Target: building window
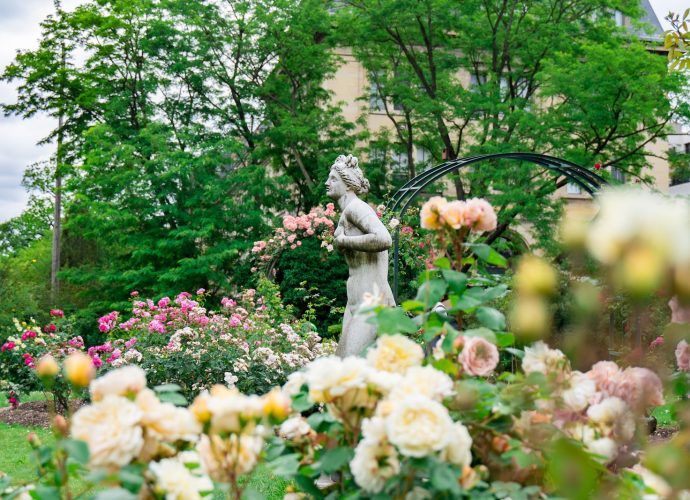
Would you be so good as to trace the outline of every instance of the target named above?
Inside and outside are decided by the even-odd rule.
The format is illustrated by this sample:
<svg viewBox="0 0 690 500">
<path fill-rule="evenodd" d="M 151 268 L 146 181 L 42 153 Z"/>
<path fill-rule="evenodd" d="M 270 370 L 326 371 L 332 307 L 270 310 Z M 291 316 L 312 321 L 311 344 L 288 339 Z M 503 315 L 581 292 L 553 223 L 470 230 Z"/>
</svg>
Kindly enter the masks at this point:
<svg viewBox="0 0 690 500">
<path fill-rule="evenodd" d="M 684 150 L 685 154 L 690 154 L 690 143 L 685 143 L 684 146 Z"/>
<path fill-rule="evenodd" d="M 396 151 L 393 151 L 391 157 L 391 169 L 394 177 L 403 178 L 407 178 L 409 173 L 408 166 L 409 168 L 408 158 L 406 152 L 400 150 Z"/>
<path fill-rule="evenodd" d="M 430 152 L 426 149 L 418 145 L 415 150 L 415 162 L 418 168 L 418 171 L 422 171 L 426 169 L 432 165 L 433 160 Z"/>
<path fill-rule="evenodd" d="M 369 79 L 370 84 L 369 87 L 369 107 L 371 111 L 381 111 L 385 109 L 384 102 L 381 96 L 381 89 L 379 85 L 376 80 L 380 77 L 380 73 L 371 73 Z"/>
<path fill-rule="evenodd" d="M 566 188 L 567 194 L 575 195 L 580 194 L 581 194 L 581 189 L 579 185 L 575 183 L 569 182 L 571 183 L 568 183 Z"/>
<path fill-rule="evenodd" d="M 612 179 L 618 183 L 623 184 L 625 183 L 625 173 L 621 170 L 615 167 L 611 167 L 611 175 Z"/>
<path fill-rule="evenodd" d="M 475 90 L 476 90 L 487 82 L 487 75 L 481 73 L 479 74 L 474 73 L 470 75 L 470 89 Z"/>
<path fill-rule="evenodd" d="M 617 10 L 615 10 L 613 15 L 614 21 L 616 26 L 621 27 L 625 26 L 624 25 L 624 17 L 623 13 Z"/>
</svg>

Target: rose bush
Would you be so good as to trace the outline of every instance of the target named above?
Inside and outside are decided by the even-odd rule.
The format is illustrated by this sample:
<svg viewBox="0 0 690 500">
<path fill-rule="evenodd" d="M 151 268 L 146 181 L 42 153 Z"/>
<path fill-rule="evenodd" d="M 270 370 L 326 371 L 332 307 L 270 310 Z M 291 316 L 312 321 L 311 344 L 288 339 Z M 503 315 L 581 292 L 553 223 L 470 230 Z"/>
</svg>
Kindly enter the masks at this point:
<svg viewBox="0 0 690 500">
<path fill-rule="evenodd" d="M 664 375 L 667 387 L 656 372 L 625 360 L 596 359 L 584 369 L 563 351 L 580 352 L 582 339 L 573 323 L 569 341 L 561 350 L 549 344 L 556 326 L 550 301 L 563 278 L 548 263 L 533 256 L 524 258 L 514 270 L 509 320 L 492 305 L 509 290 L 487 271 L 487 265 L 504 263 L 481 240 L 481 233 L 496 223 L 486 202 L 473 201 L 472 206 L 435 199 L 422 209 L 423 224 L 432 229 L 440 257 L 422 274 L 416 296 L 393 309 L 372 302 L 360 311 L 376 323 L 380 336 L 362 357 L 320 356 L 288 376 L 285 385 L 262 396 L 241 394 L 236 388 L 217 385 L 199 395 L 188 409 L 171 405 L 163 393 L 177 390 L 169 385 L 147 390 L 143 372 L 136 367 L 123 367 L 90 384 L 92 404 L 79 410 L 71 422 L 71 438 L 58 421 L 54 427 L 63 434 L 55 449 L 38 451 L 45 463 L 35 488 L 51 488 L 54 494 L 63 494 L 71 476 L 100 468 L 108 472 L 107 485 L 145 498 L 156 495 L 195 499 L 223 482 L 234 499 L 243 494 L 240 478 L 264 459 L 274 474 L 291 479 L 291 498 L 535 498 L 552 496 L 574 498 L 681 498 L 689 494 L 688 407 L 688 329 L 670 330 L 657 345 L 677 360 L 678 371 Z M 621 260 L 601 261 L 604 278 L 594 292 L 627 293 L 639 309 L 645 306 L 639 283 L 664 285 L 680 296 L 682 282 L 675 275 L 682 260 L 669 231 L 639 236 L 651 226 L 631 224 L 631 238 L 614 244 L 625 257 L 626 244 L 664 250 L 664 275 L 649 281 L 649 268 L 630 265 L 625 270 L 645 276 L 620 279 Z M 665 392 L 681 424 L 680 432 L 668 442 L 648 444 L 646 413 L 664 402 Z M 159 337 L 161 327 L 167 332 L 173 314 L 144 303 L 135 326 Z M 190 312 L 172 319 L 176 329 L 210 316 L 194 298 L 183 296 L 177 306 Z M 588 290 L 571 307 L 593 312 Z M 568 286 L 579 287 L 583 277 L 573 268 Z M 84 368 L 78 368 L 67 380 L 81 384 Z M 116 323 L 112 317 L 103 317 L 106 330 Z M 594 324 L 584 315 L 580 326 Z M 443 311 L 436 307 L 442 299 L 447 305 Z"/>
</svg>

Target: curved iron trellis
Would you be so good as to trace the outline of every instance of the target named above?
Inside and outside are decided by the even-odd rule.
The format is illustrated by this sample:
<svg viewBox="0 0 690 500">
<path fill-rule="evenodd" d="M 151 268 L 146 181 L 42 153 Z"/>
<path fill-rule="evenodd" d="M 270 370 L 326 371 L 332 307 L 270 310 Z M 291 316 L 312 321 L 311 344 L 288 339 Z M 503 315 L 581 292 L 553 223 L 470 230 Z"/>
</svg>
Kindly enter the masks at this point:
<svg viewBox="0 0 690 500">
<path fill-rule="evenodd" d="M 564 176 L 570 181 L 578 185 L 588 193 L 592 195 L 602 187 L 609 184 L 605 179 L 581 166 L 567 160 L 537 153 L 498 153 L 462 158 L 446 162 L 425 171 L 409 181 L 398 190 L 386 206 L 386 210 L 398 211 L 398 216 L 402 216 L 412 202 L 425 187 L 452 172 L 457 172 L 459 169 L 475 163 L 498 159 L 511 159 L 519 161 L 527 161 L 541 166 L 558 176 Z M 394 268 L 393 291 L 396 302 L 398 298 L 399 252 L 399 235 L 400 227 L 395 229 L 394 244 Z"/>
</svg>

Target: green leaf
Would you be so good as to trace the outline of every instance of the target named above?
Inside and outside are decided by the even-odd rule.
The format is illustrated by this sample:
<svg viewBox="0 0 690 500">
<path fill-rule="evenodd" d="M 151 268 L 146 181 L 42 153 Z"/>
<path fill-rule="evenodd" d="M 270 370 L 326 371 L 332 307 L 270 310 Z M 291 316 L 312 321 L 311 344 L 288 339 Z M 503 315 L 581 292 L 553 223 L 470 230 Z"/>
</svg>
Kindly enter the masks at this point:
<svg viewBox="0 0 690 500">
<path fill-rule="evenodd" d="M 460 489 L 458 481 L 460 477 L 460 473 L 456 469 L 449 465 L 444 463 L 440 463 L 433 467 L 431 477 L 431 482 L 435 489 L 442 491 L 449 491 L 456 494 L 460 494 Z"/>
<path fill-rule="evenodd" d="M 135 494 L 139 492 L 144 482 L 142 467 L 135 465 L 122 468 L 119 473 L 119 478 L 124 488 L 130 492 Z"/>
<path fill-rule="evenodd" d="M 314 402 L 309 399 L 307 392 L 302 391 L 292 397 L 292 407 L 295 411 L 299 412 L 303 412 L 308 410 L 314 406 Z"/>
<path fill-rule="evenodd" d="M 241 496 L 242 500 L 264 500 L 265 496 L 260 492 L 250 486 L 249 486 L 243 491 Z"/>
<path fill-rule="evenodd" d="M 498 343 L 497 342 L 495 333 L 487 328 L 481 326 L 480 328 L 465 330 L 461 332 L 462 335 L 468 337 L 481 337 L 494 344 Z"/>
<path fill-rule="evenodd" d="M 159 400 L 163 402 L 171 403 L 177 406 L 186 406 L 188 403 L 186 399 L 182 394 L 175 392 L 161 392 L 158 396 Z"/>
<path fill-rule="evenodd" d="M 446 291 L 447 287 L 445 280 L 439 279 L 433 279 L 423 283 L 419 288 L 415 300 L 424 304 L 425 304 L 426 308 L 431 308 L 442 299 Z"/>
<path fill-rule="evenodd" d="M 443 269 L 450 269 L 450 261 L 448 258 L 444 257 L 440 257 L 433 262 L 433 264 L 436 268 Z"/>
<path fill-rule="evenodd" d="M 396 307 L 394 308 L 384 308 L 375 316 L 368 319 L 368 322 L 377 324 L 379 334 L 412 333 L 416 332 L 418 329 L 417 325 L 409 318 L 401 308 Z"/>
<path fill-rule="evenodd" d="M 467 275 L 464 273 L 452 270 L 443 270 L 442 274 L 448 285 L 448 287 L 453 293 L 458 294 L 462 294 L 467 287 L 468 279 Z"/>
<path fill-rule="evenodd" d="M 355 452 L 350 448 L 340 447 L 326 450 L 320 459 L 321 469 L 324 473 L 329 474 L 337 471 L 341 469 L 350 462 Z"/>
<path fill-rule="evenodd" d="M 479 307 L 475 314 L 480 323 L 484 326 L 493 330 L 504 330 L 506 326 L 505 316 L 499 310 L 489 307 Z"/>
<path fill-rule="evenodd" d="M 445 358 L 438 360 L 434 360 L 431 365 L 436 369 L 452 376 L 458 375 L 458 366 L 450 360 Z"/>
<path fill-rule="evenodd" d="M 300 474 L 295 477 L 294 480 L 297 484 L 299 488 L 303 491 L 307 493 L 316 499 L 320 499 L 324 498 L 323 493 L 316 487 L 314 479 L 310 477 Z"/>
<path fill-rule="evenodd" d="M 485 262 L 489 264 L 501 267 L 507 267 L 507 260 L 500 254 L 488 245 L 484 244 L 472 244 L 468 245 L 476 256 Z"/>
<path fill-rule="evenodd" d="M 466 312 L 470 312 L 483 303 L 479 300 L 466 294 L 459 297 L 451 296 L 451 307 L 450 312 L 461 311 Z"/>
<path fill-rule="evenodd" d="M 87 443 L 83 441 L 71 439 L 66 439 L 61 442 L 62 446 L 65 450 L 71 459 L 81 464 L 86 464 L 89 459 L 89 449 Z"/>
<path fill-rule="evenodd" d="M 268 463 L 268 466 L 275 475 L 285 478 L 292 478 L 297 473 L 299 466 L 299 454 L 294 453 L 281 456 Z"/>
<path fill-rule="evenodd" d="M 407 300 L 402 303 L 401 306 L 406 312 L 423 312 L 425 308 L 425 303 L 414 300 Z"/>
<path fill-rule="evenodd" d="M 497 346 L 500 348 L 505 348 L 509 346 L 514 345 L 515 341 L 515 335 L 511 332 L 495 332 L 497 339 Z"/>
<path fill-rule="evenodd" d="M 58 488 L 41 485 L 37 485 L 35 489 L 30 490 L 29 493 L 31 497 L 40 500 L 60 500 L 60 496 Z"/>
<path fill-rule="evenodd" d="M 135 500 L 139 497 L 128 491 L 122 488 L 114 488 L 108 490 L 102 491 L 96 494 L 95 500 Z"/>
<path fill-rule="evenodd" d="M 161 393 L 166 392 L 180 392 L 183 390 L 182 389 L 179 385 L 171 383 L 167 383 L 169 384 L 164 384 L 156 386 L 153 388 L 155 392 Z"/>
</svg>

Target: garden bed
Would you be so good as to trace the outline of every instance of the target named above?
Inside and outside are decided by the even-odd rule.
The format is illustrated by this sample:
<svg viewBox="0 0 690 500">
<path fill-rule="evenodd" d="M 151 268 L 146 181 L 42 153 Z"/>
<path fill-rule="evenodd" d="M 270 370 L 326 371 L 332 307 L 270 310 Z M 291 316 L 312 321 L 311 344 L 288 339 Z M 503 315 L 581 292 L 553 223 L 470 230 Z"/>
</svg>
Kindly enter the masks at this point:
<svg viewBox="0 0 690 500">
<path fill-rule="evenodd" d="M 50 426 L 50 418 L 48 405 L 48 401 L 43 400 L 39 401 L 31 401 L 19 404 L 17 408 L 6 407 L 0 409 L 0 422 L 12 425 L 19 425 L 29 427 L 37 426 L 46 428 Z M 70 402 L 71 412 L 75 411 L 84 404 L 84 400 L 74 400 Z"/>
</svg>

